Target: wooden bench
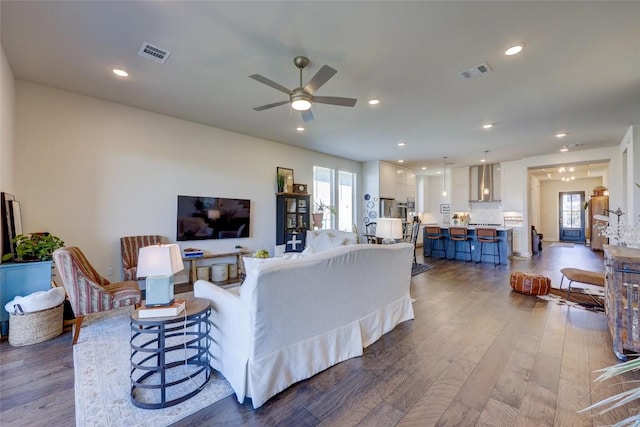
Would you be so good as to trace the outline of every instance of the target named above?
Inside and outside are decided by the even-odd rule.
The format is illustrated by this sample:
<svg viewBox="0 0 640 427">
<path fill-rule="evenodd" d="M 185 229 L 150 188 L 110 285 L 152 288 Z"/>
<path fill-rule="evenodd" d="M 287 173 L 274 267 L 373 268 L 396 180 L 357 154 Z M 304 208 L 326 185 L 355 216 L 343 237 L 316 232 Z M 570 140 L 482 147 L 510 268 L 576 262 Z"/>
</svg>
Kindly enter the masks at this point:
<svg viewBox="0 0 640 427">
<path fill-rule="evenodd" d="M 571 285 L 574 281 L 587 284 L 604 287 L 605 285 L 605 278 L 604 273 L 595 272 L 574 268 L 565 268 L 560 270 L 563 275 L 560 284 L 560 289 L 562 289 L 563 281 L 565 277 L 569 280 L 567 299 L 570 295 L 571 291 Z"/>
</svg>

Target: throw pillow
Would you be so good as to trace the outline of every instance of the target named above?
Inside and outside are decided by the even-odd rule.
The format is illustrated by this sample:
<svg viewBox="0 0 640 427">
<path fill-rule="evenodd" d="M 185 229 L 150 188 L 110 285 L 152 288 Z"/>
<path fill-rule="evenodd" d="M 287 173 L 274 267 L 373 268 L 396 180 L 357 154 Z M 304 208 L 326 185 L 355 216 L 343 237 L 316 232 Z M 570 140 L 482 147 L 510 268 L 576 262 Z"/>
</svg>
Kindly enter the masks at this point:
<svg viewBox="0 0 640 427">
<path fill-rule="evenodd" d="M 260 265 L 267 263 L 278 261 L 284 259 L 279 257 L 263 258 L 247 257 L 243 257 L 243 259 L 246 275 L 247 277 L 251 275 L 257 275 L 257 271 L 259 270 Z"/>
<path fill-rule="evenodd" d="M 306 233 L 286 233 L 285 238 L 285 253 L 296 252 L 300 252 L 304 251 L 306 238 Z"/>
<path fill-rule="evenodd" d="M 306 254 L 312 254 L 320 252 L 340 246 L 344 245 L 345 239 L 341 237 L 334 237 L 327 233 L 323 233 L 311 240 L 305 250 Z"/>
</svg>

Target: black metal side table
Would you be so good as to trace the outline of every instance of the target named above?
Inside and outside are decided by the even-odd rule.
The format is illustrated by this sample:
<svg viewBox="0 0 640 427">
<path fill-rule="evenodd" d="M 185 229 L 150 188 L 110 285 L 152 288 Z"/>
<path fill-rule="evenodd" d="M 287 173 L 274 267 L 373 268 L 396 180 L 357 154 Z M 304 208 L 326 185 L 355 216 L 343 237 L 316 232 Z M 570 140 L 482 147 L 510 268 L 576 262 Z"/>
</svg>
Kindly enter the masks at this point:
<svg viewBox="0 0 640 427">
<path fill-rule="evenodd" d="M 211 308 L 209 299 L 191 297 L 186 299 L 186 309 L 177 316 L 139 319 L 137 310 L 131 314 L 131 394 L 131 401 L 135 406 L 146 409 L 160 409 L 180 403 L 192 397 L 204 388 L 211 376 L 209 347 L 211 342 L 210 332 L 212 327 L 209 318 Z"/>
</svg>

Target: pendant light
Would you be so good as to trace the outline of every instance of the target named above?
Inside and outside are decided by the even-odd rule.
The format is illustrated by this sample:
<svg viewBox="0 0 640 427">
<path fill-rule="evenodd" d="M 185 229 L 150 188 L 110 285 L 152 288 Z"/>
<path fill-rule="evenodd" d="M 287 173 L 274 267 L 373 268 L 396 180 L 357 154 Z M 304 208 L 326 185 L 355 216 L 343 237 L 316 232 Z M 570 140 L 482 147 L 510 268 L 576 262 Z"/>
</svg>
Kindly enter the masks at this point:
<svg viewBox="0 0 640 427">
<path fill-rule="evenodd" d="M 483 188 L 483 193 L 484 195 L 488 195 L 490 194 L 490 190 L 489 187 L 485 187 L 485 174 L 483 170 L 482 186 Z M 488 150 L 485 150 L 484 153 L 484 159 L 482 160 L 483 164 L 483 168 L 486 168 L 487 156 Z"/>
<path fill-rule="evenodd" d="M 448 157 L 446 156 L 444 157 L 443 158 L 443 187 L 442 196 L 447 196 L 446 185 L 446 160 Z"/>
</svg>

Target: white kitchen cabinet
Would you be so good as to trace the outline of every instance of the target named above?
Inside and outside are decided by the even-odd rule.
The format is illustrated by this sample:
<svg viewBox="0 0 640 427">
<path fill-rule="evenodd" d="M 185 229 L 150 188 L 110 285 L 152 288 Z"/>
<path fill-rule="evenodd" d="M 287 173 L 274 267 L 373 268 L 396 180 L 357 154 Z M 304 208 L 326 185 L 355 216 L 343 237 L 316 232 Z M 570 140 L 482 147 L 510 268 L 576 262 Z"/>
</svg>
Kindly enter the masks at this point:
<svg viewBox="0 0 640 427">
<path fill-rule="evenodd" d="M 408 187 L 413 187 L 415 190 L 416 184 L 416 174 L 414 171 L 408 170 L 406 172 L 406 183 Z"/>
<path fill-rule="evenodd" d="M 469 167 L 461 167 L 459 168 L 452 169 L 452 196 L 451 194 L 452 208 L 453 212 L 469 212 L 470 210 L 468 195 L 469 195 Z"/>
<path fill-rule="evenodd" d="M 405 203 L 407 200 L 407 185 L 405 184 L 396 184 L 396 188 L 395 199 L 399 202 Z"/>
<path fill-rule="evenodd" d="M 395 199 L 396 195 L 396 190 L 397 176 L 396 167 L 392 165 L 381 162 L 379 164 L 380 194 L 379 195 L 380 198 L 388 198 Z"/>
</svg>

